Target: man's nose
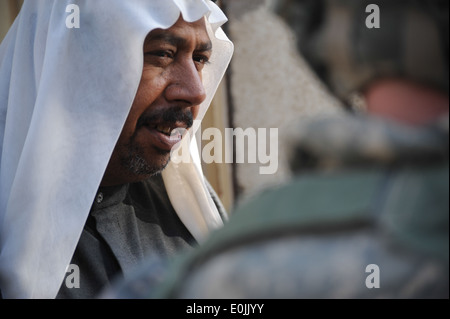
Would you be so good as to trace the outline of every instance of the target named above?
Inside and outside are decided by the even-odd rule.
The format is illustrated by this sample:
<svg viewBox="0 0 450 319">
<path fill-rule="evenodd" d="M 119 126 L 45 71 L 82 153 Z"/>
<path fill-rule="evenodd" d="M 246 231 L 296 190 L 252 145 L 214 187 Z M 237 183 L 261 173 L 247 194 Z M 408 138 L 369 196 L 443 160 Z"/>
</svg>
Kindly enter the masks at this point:
<svg viewBox="0 0 450 319">
<path fill-rule="evenodd" d="M 171 82 L 165 90 L 166 99 L 170 101 L 183 102 L 185 106 L 196 106 L 202 103 L 206 97 L 206 92 L 202 80 L 201 71 L 198 71 L 193 60 L 189 62 L 183 63 L 173 72 Z"/>
</svg>

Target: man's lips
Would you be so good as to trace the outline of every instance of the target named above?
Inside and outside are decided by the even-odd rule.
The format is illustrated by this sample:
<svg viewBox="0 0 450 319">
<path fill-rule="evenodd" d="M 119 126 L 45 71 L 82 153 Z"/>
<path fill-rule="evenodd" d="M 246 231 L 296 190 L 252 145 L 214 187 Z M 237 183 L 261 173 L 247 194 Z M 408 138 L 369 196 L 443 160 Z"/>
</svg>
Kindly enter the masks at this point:
<svg viewBox="0 0 450 319">
<path fill-rule="evenodd" d="M 162 123 L 158 124 L 146 124 L 142 126 L 146 131 L 150 133 L 148 139 L 149 137 L 149 143 L 155 147 L 161 150 L 169 152 L 182 138 L 183 134 L 187 130 L 187 125 L 183 123 Z"/>
</svg>

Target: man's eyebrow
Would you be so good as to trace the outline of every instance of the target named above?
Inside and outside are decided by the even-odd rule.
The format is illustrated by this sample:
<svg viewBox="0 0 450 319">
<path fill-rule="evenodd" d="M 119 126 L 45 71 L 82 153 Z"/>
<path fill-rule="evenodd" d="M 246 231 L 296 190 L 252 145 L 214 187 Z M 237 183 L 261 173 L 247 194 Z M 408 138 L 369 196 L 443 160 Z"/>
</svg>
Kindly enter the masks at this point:
<svg viewBox="0 0 450 319">
<path fill-rule="evenodd" d="M 158 34 L 153 34 L 148 37 L 145 42 L 145 46 L 149 45 L 152 42 L 156 41 L 160 41 L 171 44 L 171 45 L 179 47 L 185 46 L 188 44 L 188 40 L 182 37 L 180 37 L 176 35 L 168 33 L 156 33 Z M 198 51 L 211 51 L 212 49 L 212 42 L 209 40 L 205 42 L 204 41 L 197 44 L 195 50 Z"/>
</svg>

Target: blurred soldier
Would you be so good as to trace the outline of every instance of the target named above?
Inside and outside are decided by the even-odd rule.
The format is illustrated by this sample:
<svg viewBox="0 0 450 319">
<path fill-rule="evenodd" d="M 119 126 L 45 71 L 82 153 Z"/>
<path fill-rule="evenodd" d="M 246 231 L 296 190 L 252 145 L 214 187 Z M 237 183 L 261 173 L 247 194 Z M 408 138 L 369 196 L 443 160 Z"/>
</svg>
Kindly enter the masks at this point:
<svg viewBox="0 0 450 319">
<path fill-rule="evenodd" d="M 297 34 L 299 50 L 326 84 L 350 108 L 344 115 L 301 123 L 290 133 L 292 166 L 297 175 L 289 184 L 268 191 L 240 206 L 224 228 L 214 233 L 202 247 L 177 262 L 158 287 L 154 284 L 138 291 L 136 284 L 144 278 L 156 282 L 163 279 L 153 275 L 143 275 L 149 266 L 143 267 L 133 281 L 121 287 L 115 297 L 190 298 L 449 298 L 449 258 L 448 75 L 448 1 L 363 1 L 359 0 L 303 1 L 286 0 L 279 2 L 277 10 Z M 354 113 L 355 108 L 367 111 Z"/>
</svg>

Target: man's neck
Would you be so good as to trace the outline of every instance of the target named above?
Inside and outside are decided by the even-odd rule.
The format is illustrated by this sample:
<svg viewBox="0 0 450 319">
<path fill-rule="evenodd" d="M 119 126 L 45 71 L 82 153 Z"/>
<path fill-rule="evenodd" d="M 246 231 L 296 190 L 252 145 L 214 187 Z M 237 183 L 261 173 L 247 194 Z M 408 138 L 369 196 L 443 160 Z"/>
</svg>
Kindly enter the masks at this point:
<svg viewBox="0 0 450 319">
<path fill-rule="evenodd" d="M 414 125 L 425 125 L 431 123 L 441 116 L 448 114 L 449 108 L 449 100 L 447 95 L 433 89 L 414 83 L 399 79 L 386 79 L 375 82 L 365 93 L 368 113 L 394 120 L 405 124 Z"/>
</svg>

